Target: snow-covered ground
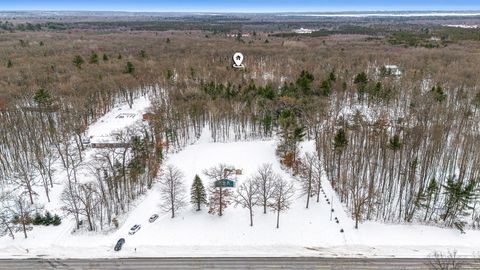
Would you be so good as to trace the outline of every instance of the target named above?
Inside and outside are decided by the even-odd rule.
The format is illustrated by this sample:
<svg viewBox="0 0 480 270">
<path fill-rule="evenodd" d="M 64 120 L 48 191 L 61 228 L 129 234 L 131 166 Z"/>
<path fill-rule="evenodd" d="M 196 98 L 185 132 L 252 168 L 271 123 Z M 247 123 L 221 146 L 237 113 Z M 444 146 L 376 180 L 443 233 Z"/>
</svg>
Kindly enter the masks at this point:
<svg viewBox="0 0 480 270">
<path fill-rule="evenodd" d="M 457 28 L 472 29 L 476 29 L 480 27 L 477 25 L 472 25 L 460 24 L 458 25 L 444 25 L 442 26 Z"/>
<path fill-rule="evenodd" d="M 132 128 L 133 126 L 142 124 L 142 117 L 151 105 L 148 95 L 135 98 L 131 108 L 127 103 L 123 103 L 119 104 L 113 109 L 101 117 L 87 129 L 85 137 L 90 139 L 90 143 L 114 142 L 116 133 L 123 131 L 127 128 Z M 46 209 L 54 213 L 61 213 L 60 206 L 60 199 L 67 177 L 59 158 L 54 166 L 54 188 L 50 190 L 50 197 L 51 201 L 49 204 L 41 186 L 36 188 L 37 194 L 36 201 Z M 97 149 L 89 147 L 87 147 L 84 152 L 85 159 L 78 172 L 80 182 L 94 181 L 91 171 L 90 165 L 94 162 L 94 157 Z M 132 116 L 130 117 L 118 117 L 120 116 Z M 3 240 L 0 237 L 0 243 Z M 36 230 L 42 227 L 37 227 Z M 0 248 L 3 246 L 0 244 Z"/>
<path fill-rule="evenodd" d="M 445 17 L 460 16 L 462 17 L 479 16 L 480 12 L 456 11 L 427 11 L 423 12 L 407 11 L 401 12 L 342 12 L 308 13 L 292 13 L 276 15 L 276 16 L 287 17 L 285 16 L 292 17 L 345 17 L 355 18 L 378 17 Z"/>
<path fill-rule="evenodd" d="M 91 143 L 101 143 L 116 142 L 115 135 L 116 134 L 136 124 L 140 123 L 147 108 L 150 107 L 150 102 L 149 97 L 143 96 L 135 99 L 131 108 L 127 103 L 117 107 L 106 114 L 93 124 L 89 128 L 86 133 L 87 138 L 89 138 Z"/>
<path fill-rule="evenodd" d="M 363 223 L 358 230 L 354 230 L 354 222 L 343 209 L 327 181 L 324 179 L 323 186 L 328 198 L 333 198 L 334 217 L 338 217 L 340 224 L 330 220 L 330 206 L 322 196 L 319 203 L 312 201 L 309 209 L 305 209 L 305 197 L 300 197 L 298 190 L 294 198 L 294 202 L 290 210 L 280 215 L 280 228 L 276 230 L 276 216 L 271 211 L 264 215 L 260 206 L 255 209 L 254 226 L 249 226 L 248 210 L 231 205 L 226 209 L 222 217 L 208 214 L 206 208 L 198 212 L 190 204 L 179 212 L 173 220 L 168 213 L 162 213 L 160 209 L 159 183 L 137 202 L 137 206 L 126 216 L 119 230 L 108 233 L 72 233 L 74 226 L 73 220 L 65 218 L 60 226 L 56 227 L 35 226 L 28 239 L 24 239 L 21 232 L 17 233 L 15 241 L 7 236 L 0 238 L 0 257 L 80 257 L 180 256 L 344 256 L 367 257 L 424 257 L 436 251 L 446 252 L 456 250 L 460 256 L 472 256 L 480 252 L 480 231 L 468 231 L 464 235 L 456 230 L 419 225 L 391 225 L 374 222 Z M 282 171 L 275 155 L 276 140 L 220 143 L 213 143 L 209 130 L 205 129 L 197 142 L 167 157 L 166 163 L 175 165 L 183 171 L 185 184 L 188 192 L 196 173 L 200 176 L 205 184 L 211 183 L 203 173 L 204 169 L 223 163 L 232 165 L 244 171 L 238 178 L 240 183 L 256 172 L 257 168 L 264 163 L 271 163 L 275 171 L 287 179 L 294 180 L 288 172 Z M 119 112 L 118 107 L 91 127 L 106 125 Z M 53 193 L 57 198 L 47 205 L 48 209 L 59 210 L 58 198 L 62 186 L 60 183 Z M 116 241 L 122 237 L 126 239 L 126 243 L 120 252 L 112 251 Z M 301 147 L 303 152 L 314 151 L 314 142 L 304 142 Z M 129 228 L 135 224 L 141 224 L 142 228 L 134 235 L 128 235 Z M 157 212 L 161 216 L 153 223 L 148 223 L 148 217 Z M 141 111 L 146 107 L 146 102 L 140 102 L 132 109 Z M 123 112 L 128 109 L 121 107 Z"/>
</svg>

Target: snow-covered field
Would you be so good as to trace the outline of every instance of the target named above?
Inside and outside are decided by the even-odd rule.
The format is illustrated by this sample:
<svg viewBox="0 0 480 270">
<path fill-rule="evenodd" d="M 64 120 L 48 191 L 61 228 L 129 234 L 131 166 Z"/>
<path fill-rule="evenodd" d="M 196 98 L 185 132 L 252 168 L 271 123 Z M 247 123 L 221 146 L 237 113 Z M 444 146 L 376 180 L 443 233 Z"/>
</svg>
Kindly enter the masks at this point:
<svg viewBox="0 0 480 270">
<path fill-rule="evenodd" d="M 125 218 L 120 229 L 109 233 L 73 233 L 74 225 L 73 219 L 65 218 L 59 227 L 36 226 L 29 234 L 29 239 L 24 239 L 21 232 L 17 233 L 15 241 L 7 236 L 0 238 L 0 257 L 86 257 L 176 256 L 330 256 L 383 257 L 387 256 L 406 257 L 424 257 L 436 251 L 446 252 L 456 250 L 461 256 L 474 256 L 480 249 L 480 231 L 468 231 L 464 235 L 456 230 L 417 225 L 390 225 L 374 222 L 363 223 L 358 230 L 354 230 L 354 223 L 342 207 L 325 178 L 323 186 L 328 198 L 333 198 L 334 217 L 338 217 L 340 224 L 330 220 L 330 207 L 322 196 L 319 203 L 312 201 L 309 209 L 305 209 L 305 197 L 300 197 L 298 190 L 294 198 L 294 203 L 290 210 L 280 216 L 280 228 L 276 230 L 276 215 L 271 212 L 263 215 L 261 207 L 255 208 L 254 227 L 249 226 L 248 210 L 231 205 L 226 209 L 222 217 L 208 214 L 206 208 L 198 212 L 189 204 L 172 219 L 169 213 L 162 213 L 160 209 L 160 196 L 158 183 L 144 196 L 139 200 L 137 205 Z M 188 192 L 196 173 L 200 176 L 205 184 L 211 183 L 201 171 L 224 162 L 244 171 L 238 178 L 240 183 L 256 172 L 257 168 L 264 163 L 271 163 L 275 171 L 287 179 L 294 181 L 293 177 L 281 169 L 275 154 L 275 140 L 220 143 L 212 142 L 209 130 L 205 129 L 200 139 L 194 144 L 177 153 L 168 156 L 166 162 L 175 165 L 183 171 L 185 184 Z M 126 239 L 126 243 L 120 252 L 112 251 L 116 241 L 122 237 Z M 117 109 L 99 120 L 98 126 L 103 126 L 108 119 L 113 119 L 119 110 Z M 313 142 L 304 142 L 301 147 L 304 152 L 311 151 L 315 148 Z M 135 224 L 141 224 L 142 228 L 134 235 L 128 235 L 129 228 Z M 59 201 L 57 197 L 46 208 L 59 211 Z M 161 216 L 153 223 L 148 223 L 148 217 L 157 212 Z M 132 109 L 142 111 L 146 103 L 141 103 Z M 55 196 L 59 196 L 61 185 L 57 186 Z M 129 111 L 122 107 L 122 113 Z M 340 234 L 342 228 L 346 231 Z"/>
<path fill-rule="evenodd" d="M 403 12 L 343 12 L 337 13 L 333 12 L 327 13 L 299 13 L 281 14 L 276 16 L 282 16 L 315 17 L 351 17 L 355 18 L 376 17 L 450 17 L 454 16 L 455 17 L 460 16 L 464 17 L 479 16 L 480 14 L 479 12 L 449 11 L 436 11 L 414 12 L 405 11 Z"/>
</svg>

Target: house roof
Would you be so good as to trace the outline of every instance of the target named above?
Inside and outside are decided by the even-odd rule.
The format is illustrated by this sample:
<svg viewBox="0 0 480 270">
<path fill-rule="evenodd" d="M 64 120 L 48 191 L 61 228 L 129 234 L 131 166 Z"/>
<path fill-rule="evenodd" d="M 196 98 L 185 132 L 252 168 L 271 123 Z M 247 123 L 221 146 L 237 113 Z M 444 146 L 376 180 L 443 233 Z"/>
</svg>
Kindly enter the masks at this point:
<svg viewBox="0 0 480 270">
<path fill-rule="evenodd" d="M 93 124 L 89 128 L 86 133 L 86 136 L 90 138 L 90 143 L 113 143 L 117 142 L 116 137 L 123 131 L 130 127 L 134 127 L 137 125 L 141 125 L 143 117 L 143 113 L 145 113 L 150 104 L 150 102 L 147 97 L 141 97 L 136 99 L 131 109 L 127 104 L 123 104 L 112 110 L 99 119 Z"/>
</svg>

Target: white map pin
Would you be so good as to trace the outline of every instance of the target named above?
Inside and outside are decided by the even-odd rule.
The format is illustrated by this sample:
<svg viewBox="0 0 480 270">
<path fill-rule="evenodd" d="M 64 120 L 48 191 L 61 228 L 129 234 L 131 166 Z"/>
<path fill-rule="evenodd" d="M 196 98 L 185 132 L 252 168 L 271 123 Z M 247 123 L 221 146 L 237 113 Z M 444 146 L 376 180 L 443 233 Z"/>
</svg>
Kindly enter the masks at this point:
<svg viewBox="0 0 480 270">
<path fill-rule="evenodd" d="M 236 52 L 233 56 L 234 65 L 232 66 L 235 68 L 244 68 L 244 65 L 242 64 L 244 57 L 242 53 L 238 52 Z"/>
</svg>

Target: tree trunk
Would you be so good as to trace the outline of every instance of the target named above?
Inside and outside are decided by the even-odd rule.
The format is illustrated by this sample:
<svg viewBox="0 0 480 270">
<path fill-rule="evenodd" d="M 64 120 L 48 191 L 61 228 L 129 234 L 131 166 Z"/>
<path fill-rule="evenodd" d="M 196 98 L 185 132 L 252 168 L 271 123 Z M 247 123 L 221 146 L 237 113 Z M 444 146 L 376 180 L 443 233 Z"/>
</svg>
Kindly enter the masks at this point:
<svg viewBox="0 0 480 270">
<path fill-rule="evenodd" d="M 265 196 L 263 198 L 263 204 L 264 212 L 262 213 L 266 214 L 267 212 L 267 200 Z"/>
<path fill-rule="evenodd" d="M 33 206 L 34 203 L 33 198 L 33 194 L 32 196 L 33 191 L 29 181 L 27 183 L 27 187 L 29 195 L 30 202 Z"/>
<path fill-rule="evenodd" d="M 89 230 L 92 231 L 94 230 L 91 216 L 90 211 L 88 211 L 87 214 L 87 218 L 89 225 Z"/>
<path fill-rule="evenodd" d="M 252 207 L 249 208 L 250 216 L 250 226 L 253 226 L 253 211 Z"/>
<path fill-rule="evenodd" d="M 222 187 L 220 184 L 219 191 L 220 189 L 219 202 L 219 216 L 222 216 L 223 215 L 222 210 L 222 195 L 223 197 L 222 191 Z"/>
<path fill-rule="evenodd" d="M 312 181 L 310 176 L 309 184 L 307 192 L 307 198 L 306 207 L 308 210 L 310 198 L 311 194 L 312 186 Z"/>
<path fill-rule="evenodd" d="M 279 220 L 280 212 L 281 211 L 277 210 L 277 222 L 276 227 L 278 230 L 279 226 Z"/>
<path fill-rule="evenodd" d="M 341 152 L 338 153 L 337 168 L 337 177 L 336 181 L 340 182 L 340 170 L 341 156 Z M 336 189 L 336 185 L 335 180 L 332 184 L 332 187 L 335 191 Z"/>
<path fill-rule="evenodd" d="M 27 239 L 27 235 L 25 221 L 22 221 L 22 225 L 25 238 L 26 239 Z"/>
</svg>

